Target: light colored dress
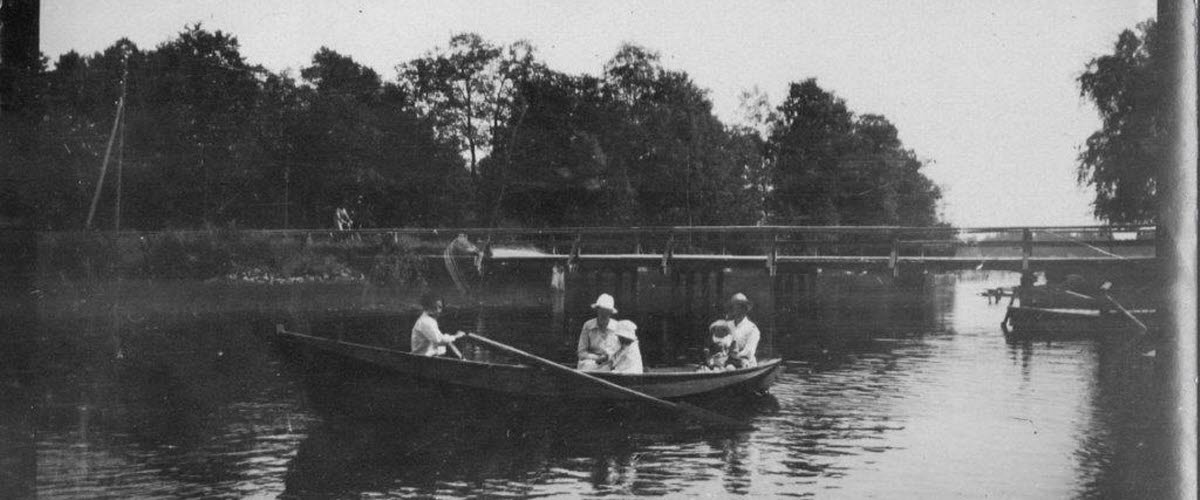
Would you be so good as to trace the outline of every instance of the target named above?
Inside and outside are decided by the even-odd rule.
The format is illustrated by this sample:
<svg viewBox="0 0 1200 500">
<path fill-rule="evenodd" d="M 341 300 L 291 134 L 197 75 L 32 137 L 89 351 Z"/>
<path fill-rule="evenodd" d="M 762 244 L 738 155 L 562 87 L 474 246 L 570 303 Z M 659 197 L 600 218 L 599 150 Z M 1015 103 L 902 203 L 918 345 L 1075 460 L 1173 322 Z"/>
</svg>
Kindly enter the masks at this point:
<svg viewBox="0 0 1200 500">
<path fill-rule="evenodd" d="M 644 373 L 644 369 L 638 341 L 634 341 L 627 346 L 623 346 L 612 356 L 611 365 L 611 371 L 622 373 Z"/>
<path fill-rule="evenodd" d="M 731 336 L 736 347 L 736 351 L 731 355 L 740 361 L 742 367 L 750 367 L 757 366 L 756 350 L 760 340 L 761 334 L 757 326 L 748 318 L 744 318 L 738 323 L 730 322 L 733 326 L 733 332 Z"/>
<path fill-rule="evenodd" d="M 709 357 L 702 369 L 706 371 L 720 371 L 725 369 L 731 354 L 736 351 L 736 347 L 733 342 L 733 334 L 728 334 L 722 337 L 714 336 L 710 338 L 711 342 L 709 348 Z"/>
</svg>

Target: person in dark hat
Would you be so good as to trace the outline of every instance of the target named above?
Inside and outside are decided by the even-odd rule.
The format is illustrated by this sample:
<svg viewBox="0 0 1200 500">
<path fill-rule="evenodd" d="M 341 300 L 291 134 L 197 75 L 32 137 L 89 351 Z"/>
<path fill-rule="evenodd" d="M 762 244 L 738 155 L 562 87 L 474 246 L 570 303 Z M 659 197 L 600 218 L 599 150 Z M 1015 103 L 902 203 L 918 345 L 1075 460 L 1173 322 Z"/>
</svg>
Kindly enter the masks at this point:
<svg viewBox="0 0 1200 500">
<path fill-rule="evenodd" d="M 732 364 L 740 368 L 757 366 L 756 351 L 761 335 L 757 326 L 748 318 L 748 314 L 752 308 L 752 304 L 744 293 L 736 293 L 731 298 L 727 306 L 727 314 L 726 318 L 732 327 L 732 342 L 737 348 L 730 356 Z"/>
</svg>

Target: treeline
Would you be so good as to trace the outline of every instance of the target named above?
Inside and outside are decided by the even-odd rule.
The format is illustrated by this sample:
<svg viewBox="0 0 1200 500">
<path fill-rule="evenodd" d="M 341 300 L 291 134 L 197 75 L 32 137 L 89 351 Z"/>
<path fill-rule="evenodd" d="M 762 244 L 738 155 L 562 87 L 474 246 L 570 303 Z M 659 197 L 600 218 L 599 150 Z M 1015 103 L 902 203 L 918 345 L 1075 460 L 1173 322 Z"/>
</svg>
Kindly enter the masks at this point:
<svg viewBox="0 0 1200 500">
<path fill-rule="evenodd" d="M 389 81 L 347 56 L 323 47 L 297 76 L 269 71 L 244 59 L 235 36 L 194 25 L 150 51 L 123 39 L 91 57 L 71 52 L 24 75 L 18 83 L 18 110 L 1 115 L 0 157 L 4 164 L 0 203 L 43 230 L 83 228 L 111 134 L 117 138 L 93 226 L 114 227 L 118 192 L 122 229 L 150 229 L 203 227 L 304 228 L 332 227 L 336 208 L 346 208 L 358 227 L 439 226 L 682 225 L 746 224 L 937 225 L 938 188 L 920 172 L 924 163 L 901 143 L 896 129 L 884 116 L 852 113 L 844 101 L 811 79 L 791 84 L 786 99 L 775 105 L 755 93 L 742 96 L 748 120 L 736 126 L 720 122 L 706 93 L 685 73 L 664 68 L 657 53 L 634 45 L 622 46 L 598 75 L 569 75 L 546 67 L 530 44 L 495 45 L 473 34 L 454 35 L 449 44 L 397 65 L 397 81 Z M 112 132 L 119 96 L 125 95 L 124 125 Z"/>
</svg>

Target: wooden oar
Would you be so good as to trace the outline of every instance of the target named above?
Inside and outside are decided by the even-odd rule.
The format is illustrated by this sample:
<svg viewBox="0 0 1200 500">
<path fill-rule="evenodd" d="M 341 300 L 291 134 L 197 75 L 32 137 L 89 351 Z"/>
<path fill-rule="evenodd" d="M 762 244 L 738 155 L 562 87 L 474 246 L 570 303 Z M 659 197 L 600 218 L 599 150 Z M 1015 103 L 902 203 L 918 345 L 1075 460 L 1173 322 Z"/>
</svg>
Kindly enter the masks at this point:
<svg viewBox="0 0 1200 500">
<path fill-rule="evenodd" d="M 1141 333 L 1144 333 L 1148 331 L 1148 327 L 1107 293 L 1102 291 L 1102 296 L 1109 304 L 1113 306 L 1140 329 Z M 1066 293 L 1074 296 L 1099 302 L 1099 299 L 1091 296 L 1075 292 L 1070 290 L 1065 290 Z"/>
<path fill-rule="evenodd" d="M 534 365 L 543 367 L 553 372 L 581 382 L 603 388 L 613 394 L 627 396 L 654 406 L 690 416 L 700 421 L 720 427 L 751 430 L 755 427 L 717 413 L 685 403 L 667 401 L 599 378 L 523 351 L 511 346 L 468 332 L 467 337 L 488 346 L 515 356 Z"/>
<path fill-rule="evenodd" d="M 448 347 L 455 356 L 459 359 L 465 359 L 461 352 L 453 342 L 447 344 Z"/>
<path fill-rule="evenodd" d="M 1149 330 L 1147 326 L 1108 294 L 1103 292 L 1103 297 L 1112 305 L 1116 308 L 1140 329 L 1140 333 L 1145 333 Z"/>
</svg>

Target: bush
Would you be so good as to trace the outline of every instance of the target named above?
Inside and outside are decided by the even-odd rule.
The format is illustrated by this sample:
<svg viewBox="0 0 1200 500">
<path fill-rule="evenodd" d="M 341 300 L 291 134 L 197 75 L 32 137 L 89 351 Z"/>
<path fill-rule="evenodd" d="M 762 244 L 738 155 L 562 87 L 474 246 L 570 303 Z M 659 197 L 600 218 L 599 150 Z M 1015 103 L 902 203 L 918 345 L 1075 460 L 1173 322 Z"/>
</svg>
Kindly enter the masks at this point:
<svg viewBox="0 0 1200 500">
<path fill-rule="evenodd" d="M 426 262 L 417 254 L 417 248 L 421 247 L 421 242 L 406 236 L 400 238 L 396 241 L 390 243 L 385 239 L 381 246 L 379 253 L 375 255 L 373 264 L 368 275 L 372 281 L 381 284 L 399 284 L 420 287 L 428 286 Z"/>
<path fill-rule="evenodd" d="M 210 227 L 201 231 L 172 231 L 139 235 L 107 233 L 47 233 L 42 236 L 40 252 L 45 252 L 43 263 L 46 272 L 64 272 L 73 278 L 98 278 L 133 277 L 206 280 L 216 278 L 267 283 L 324 280 L 369 280 L 381 284 L 426 285 L 429 265 L 420 255 L 431 253 L 439 245 L 404 236 L 394 238 L 384 235 L 375 241 L 356 237 L 333 241 L 314 242 L 288 235 L 253 231 L 241 232 L 232 227 L 220 229 Z"/>
<path fill-rule="evenodd" d="M 116 237 L 109 233 L 77 232 L 47 233 L 39 243 L 39 251 L 46 255 L 44 264 L 70 278 L 83 279 L 105 278 L 114 276 L 117 272 L 121 259 Z"/>
<path fill-rule="evenodd" d="M 213 230 L 195 233 L 173 232 L 160 233 L 146 237 L 146 258 L 142 274 L 149 277 L 180 279 L 205 279 L 225 275 L 233 268 L 232 255 L 229 249 L 234 245 L 218 241 L 218 236 Z"/>
</svg>

